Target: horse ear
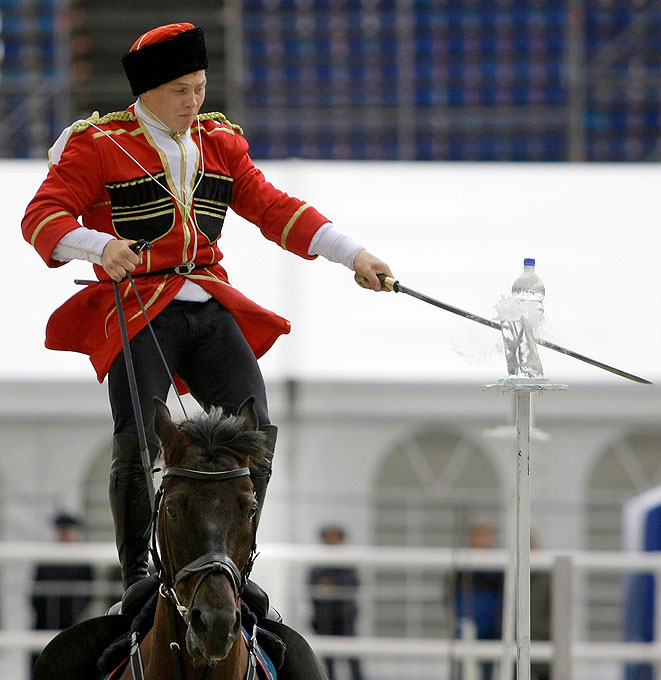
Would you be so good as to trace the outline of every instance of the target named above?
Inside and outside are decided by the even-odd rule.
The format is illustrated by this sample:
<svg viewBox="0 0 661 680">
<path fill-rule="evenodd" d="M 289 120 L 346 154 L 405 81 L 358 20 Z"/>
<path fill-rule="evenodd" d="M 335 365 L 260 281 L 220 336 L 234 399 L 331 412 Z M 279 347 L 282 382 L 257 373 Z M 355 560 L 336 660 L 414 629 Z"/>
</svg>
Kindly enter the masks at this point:
<svg viewBox="0 0 661 680">
<path fill-rule="evenodd" d="M 163 444 L 174 436 L 178 434 L 178 430 L 172 419 L 167 405 L 159 398 L 155 396 L 153 399 L 154 405 L 154 430 L 160 440 Z"/>
<path fill-rule="evenodd" d="M 246 430 L 259 430 L 259 421 L 257 411 L 255 404 L 256 400 L 254 396 L 251 395 L 243 401 L 236 414 L 245 418 L 246 422 Z"/>
</svg>

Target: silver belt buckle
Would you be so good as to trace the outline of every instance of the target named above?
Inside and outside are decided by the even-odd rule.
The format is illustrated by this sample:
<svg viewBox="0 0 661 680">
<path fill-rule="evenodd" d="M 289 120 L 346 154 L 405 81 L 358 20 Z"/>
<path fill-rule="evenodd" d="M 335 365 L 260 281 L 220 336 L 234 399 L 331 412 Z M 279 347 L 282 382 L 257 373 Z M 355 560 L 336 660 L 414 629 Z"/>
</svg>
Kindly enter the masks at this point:
<svg viewBox="0 0 661 680">
<path fill-rule="evenodd" d="M 174 273 L 182 275 L 190 274 L 195 268 L 195 263 L 189 262 L 184 264 L 174 267 Z"/>
</svg>

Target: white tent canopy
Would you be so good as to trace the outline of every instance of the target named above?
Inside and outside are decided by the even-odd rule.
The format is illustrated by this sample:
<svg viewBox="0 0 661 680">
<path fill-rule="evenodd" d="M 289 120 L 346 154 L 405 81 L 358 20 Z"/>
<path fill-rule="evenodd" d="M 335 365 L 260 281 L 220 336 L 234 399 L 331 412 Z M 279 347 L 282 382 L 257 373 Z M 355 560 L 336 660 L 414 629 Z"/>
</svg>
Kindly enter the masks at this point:
<svg viewBox="0 0 661 680">
<path fill-rule="evenodd" d="M 536 257 L 538 273 L 546 285 L 546 339 L 654 381 L 661 378 L 661 332 L 658 263 L 661 246 L 657 200 L 661 169 L 656 165 L 526 164 L 316 162 L 293 160 L 258 164 L 275 185 L 310 202 L 343 230 L 390 264 L 397 278 L 405 285 L 473 313 L 492 318 L 496 301 L 507 293 L 525 257 Z M 267 242 L 256 229 L 230 212 L 220 241 L 231 282 L 263 305 L 291 319 L 293 333 L 280 339 L 261 362 L 266 378 L 452 381 L 491 381 L 507 376 L 499 333 L 401 294 L 376 294 L 359 288 L 346 268 L 320 260 L 308 263 Z M 72 279 L 92 277 L 91 265 L 76 262 L 50 271 L 21 237 L 19 220 L 47 170 L 43 161 L 3 161 L 0 170 L 8 240 L 1 272 L 5 331 L 0 338 L 0 379 L 95 379 L 87 357 L 43 348 L 44 327 L 51 311 L 78 290 Z M 622 379 L 547 349 L 539 349 L 546 376 L 557 382 L 617 381 Z"/>
</svg>

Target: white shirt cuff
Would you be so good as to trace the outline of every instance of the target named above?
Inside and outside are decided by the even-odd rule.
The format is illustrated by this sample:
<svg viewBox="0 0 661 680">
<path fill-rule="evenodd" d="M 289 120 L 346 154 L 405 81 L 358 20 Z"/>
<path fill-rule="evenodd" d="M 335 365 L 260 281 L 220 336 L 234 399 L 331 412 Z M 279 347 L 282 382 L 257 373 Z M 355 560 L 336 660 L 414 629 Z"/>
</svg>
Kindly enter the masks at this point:
<svg viewBox="0 0 661 680">
<path fill-rule="evenodd" d="M 109 241 L 115 238 L 111 235 L 81 226 L 69 232 L 59 241 L 52 254 L 52 259 L 61 262 L 68 262 L 74 259 L 88 261 L 101 266 L 101 262 L 103 250 Z"/>
<path fill-rule="evenodd" d="M 346 235 L 342 234 L 333 227 L 332 223 L 328 222 L 319 228 L 313 237 L 308 250 L 309 255 L 320 255 L 332 262 L 340 263 L 352 270 L 355 256 L 365 248 Z"/>
</svg>

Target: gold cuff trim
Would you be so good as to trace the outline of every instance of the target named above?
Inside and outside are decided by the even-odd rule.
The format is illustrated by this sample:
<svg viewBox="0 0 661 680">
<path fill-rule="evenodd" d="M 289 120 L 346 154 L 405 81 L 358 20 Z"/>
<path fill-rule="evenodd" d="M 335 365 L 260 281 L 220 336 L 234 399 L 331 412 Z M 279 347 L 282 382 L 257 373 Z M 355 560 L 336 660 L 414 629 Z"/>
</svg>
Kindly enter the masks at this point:
<svg viewBox="0 0 661 680">
<path fill-rule="evenodd" d="M 282 234 L 281 239 L 281 247 L 286 250 L 287 250 L 286 242 L 291 231 L 294 225 L 304 211 L 308 209 L 311 205 L 305 203 L 299 207 L 299 208 L 290 219 L 285 228 Z"/>
<path fill-rule="evenodd" d="M 33 233 L 30 242 L 33 247 L 40 232 L 44 226 L 54 219 L 64 216 L 72 216 L 70 212 L 64 211 L 59 211 L 50 215 L 39 223 L 37 227 Z"/>
</svg>

